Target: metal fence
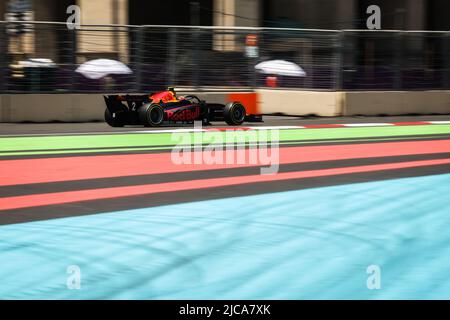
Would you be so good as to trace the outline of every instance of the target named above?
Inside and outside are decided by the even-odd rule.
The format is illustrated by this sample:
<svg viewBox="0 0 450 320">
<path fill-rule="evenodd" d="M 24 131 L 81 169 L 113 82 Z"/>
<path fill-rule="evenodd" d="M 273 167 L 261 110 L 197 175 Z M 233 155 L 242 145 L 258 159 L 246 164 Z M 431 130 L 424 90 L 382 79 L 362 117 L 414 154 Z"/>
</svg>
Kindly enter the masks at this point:
<svg viewBox="0 0 450 320">
<path fill-rule="evenodd" d="M 28 23 L 27 32 L 17 33 L 10 23 L 0 21 L 0 92 L 22 93 L 43 92 L 55 93 L 74 92 L 135 92 L 152 91 L 168 86 L 187 87 L 202 90 L 222 88 L 242 89 L 268 87 L 314 90 L 411 90 L 450 89 L 450 32 L 342 30 L 320 30 L 257 28 L 189 27 L 185 26 L 83 26 L 79 29 L 69 30 L 65 23 L 50 23 L 38 22 Z M 131 74 L 111 75 L 97 79 L 89 79 L 76 70 L 84 62 L 98 58 L 105 58 L 121 61 L 131 69 Z M 291 76 L 261 73 L 254 68 L 259 62 L 278 59 L 295 63 L 305 71 L 306 76 Z"/>
</svg>

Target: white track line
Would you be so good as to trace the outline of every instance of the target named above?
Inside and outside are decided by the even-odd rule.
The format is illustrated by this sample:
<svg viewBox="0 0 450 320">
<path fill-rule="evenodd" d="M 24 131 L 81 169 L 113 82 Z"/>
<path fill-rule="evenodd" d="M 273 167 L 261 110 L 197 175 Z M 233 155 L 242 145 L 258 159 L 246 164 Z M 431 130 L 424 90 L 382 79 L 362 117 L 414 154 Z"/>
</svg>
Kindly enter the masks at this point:
<svg viewBox="0 0 450 320">
<path fill-rule="evenodd" d="M 187 132 L 206 132 L 206 129 L 168 129 L 166 130 L 145 130 L 123 131 L 104 131 L 82 132 L 75 132 L 53 133 L 29 134 L 8 134 L 0 135 L 0 137 L 21 137 L 42 136 L 63 136 L 92 135 L 105 135 L 128 134 L 139 134 L 146 133 L 144 134 L 155 133 L 164 133 Z"/>
<path fill-rule="evenodd" d="M 351 123 L 349 124 L 342 124 L 343 126 L 348 127 L 364 127 L 381 126 L 392 126 L 396 124 L 390 123 Z"/>
<path fill-rule="evenodd" d="M 434 124 L 450 124 L 450 121 L 427 121 L 427 123 Z"/>
<path fill-rule="evenodd" d="M 253 126 L 249 127 L 243 127 L 247 129 L 260 130 L 265 130 L 282 129 L 280 130 L 289 129 L 305 129 L 305 127 L 303 126 Z"/>
<path fill-rule="evenodd" d="M 174 133 L 193 132 L 205 132 L 209 130 L 207 129 L 202 129 L 187 128 L 183 129 L 176 129 L 158 130 L 146 130 L 132 131 L 132 133 Z"/>
</svg>

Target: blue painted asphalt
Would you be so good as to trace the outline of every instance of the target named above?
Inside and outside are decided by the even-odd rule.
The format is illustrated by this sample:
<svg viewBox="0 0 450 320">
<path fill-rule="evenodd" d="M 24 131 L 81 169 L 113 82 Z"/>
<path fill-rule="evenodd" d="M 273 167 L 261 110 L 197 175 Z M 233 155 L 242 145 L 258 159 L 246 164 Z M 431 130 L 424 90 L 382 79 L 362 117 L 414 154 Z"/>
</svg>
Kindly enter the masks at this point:
<svg viewBox="0 0 450 320">
<path fill-rule="evenodd" d="M 305 298 L 358 299 L 407 299 L 450 298 L 450 174 L 345 185 L 182 204 L 4 226 L 0 227 L 0 299 L 48 299 L 52 298 L 75 299 L 83 298 L 106 299 L 301 299 Z M 366 284 L 367 277 L 366 268 L 373 263 L 381 267 L 381 290 L 368 290 Z M 66 285 L 67 277 L 66 269 L 70 265 L 78 265 L 81 269 L 81 290 L 69 290 Z"/>
</svg>

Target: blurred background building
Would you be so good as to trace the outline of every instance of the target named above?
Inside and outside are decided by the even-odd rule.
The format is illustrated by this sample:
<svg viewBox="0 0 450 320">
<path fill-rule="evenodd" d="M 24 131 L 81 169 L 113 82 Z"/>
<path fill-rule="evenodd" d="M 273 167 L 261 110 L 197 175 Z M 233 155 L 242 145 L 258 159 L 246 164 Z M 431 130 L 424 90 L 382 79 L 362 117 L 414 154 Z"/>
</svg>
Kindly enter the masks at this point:
<svg viewBox="0 0 450 320">
<path fill-rule="evenodd" d="M 446 0 L 296 0 L 200 0 L 194 1 L 182 0 L 149 1 L 143 0 L 20 0 L 31 2 L 35 20 L 44 21 L 67 21 L 66 8 L 73 4 L 79 5 L 83 11 L 82 24 L 180 25 L 190 25 L 194 24 L 205 25 L 235 26 L 288 27 L 322 29 L 354 29 L 365 28 L 366 14 L 366 8 L 374 3 L 382 8 L 382 29 L 417 30 L 449 30 L 450 20 L 447 15 L 450 10 L 450 2 Z M 9 0 L 0 0 L 0 15 L 4 16 L 7 10 Z"/>
<path fill-rule="evenodd" d="M 381 24 L 383 30 L 450 30 L 450 19 L 446 16 L 450 11 L 450 1 L 446 0 L 284 0 L 175 0 L 155 1 L 133 0 L 0 0 L 0 16 L 4 18 L 12 4 L 27 3 L 31 10 L 30 17 L 37 21 L 52 21 L 65 22 L 68 16 L 66 8 L 74 4 L 81 7 L 81 22 L 86 25 L 97 24 L 144 25 L 181 25 L 266 27 L 321 29 L 366 29 L 366 9 L 370 4 L 380 5 L 382 13 Z M 83 34 L 78 35 L 78 54 L 90 58 L 93 53 L 107 57 L 117 57 L 120 50 L 129 50 L 122 45 L 125 41 L 120 33 L 104 34 L 92 44 L 91 38 L 85 41 Z M 46 32 L 39 34 L 34 34 L 34 38 L 26 41 L 28 47 L 20 49 L 26 52 L 38 52 L 44 50 L 43 54 L 52 58 L 58 55 L 58 48 L 52 47 L 52 43 L 60 43 L 66 41 L 67 33 Z M 32 45 L 47 42 L 46 46 Z M 21 50 L 12 48 L 13 53 Z"/>
<path fill-rule="evenodd" d="M 43 87 L 54 88 L 58 82 L 61 90 L 73 89 L 100 90 L 100 86 L 89 87 L 83 78 L 72 80 L 74 69 L 85 61 L 100 58 L 120 60 L 133 70 L 133 75 L 121 81 L 127 84 L 121 89 L 132 90 L 142 89 L 142 81 L 194 86 L 209 85 L 256 86 L 259 82 L 253 67 L 258 62 L 271 59 L 282 59 L 292 61 L 305 69 L 307 77 L 300 79 L 285 79 L 284 86 L 315 89 L 338 89 L 342 88 L 361 89 L 438 88 L 450 86 L 449 63 L 450 42 L 448 33 L 435 32 L 450 30 L 450 1 L 446 0 L 191 0 L 167 0 L 161 1 L 127 0 L 0 0 L 0 16 L 8 20 L 14 8 L 24 8 L 28 13 L 21 18 L 26 20 L 60 22 L 60 24 L 41 24 L 0 25 L 0 76 L 5 79 L 0 89 L 17 88 L 14 75 L 9 69 L 18 61 L 31 58 L 51 59 L 57 66 L 52 82 L 44 83 Z M 367 7 L 373 3 L 381 7 L 381 30 L 420 30 L 433 32 L 378 32 L 374 33 L 351 31 L 355 29 L 366 30 Z M 71 4 L 81 7 L 81 25 L 91 25 L 75 31 L 68 30 L 65 23 L 69 15 L 66 10 Z M 291 31 L 275 31 L 278 29 L 246 29 L 232 30 L 230 27 L 291 28 Z M 31 82 L 41 84 L 49 79 L 48 69 L 39 79 Z M 253 56 L 248 54 L 249 38 L 257 50 Z M 179 26 L 216 26 L 216 29 L 183 28 Z M 319 32 L 299 29 L 324 29 Z M 137 27 L 149 24 L 153 27 Z M 331 30 L 348 30 L 343 32 Z"/>
</svg>

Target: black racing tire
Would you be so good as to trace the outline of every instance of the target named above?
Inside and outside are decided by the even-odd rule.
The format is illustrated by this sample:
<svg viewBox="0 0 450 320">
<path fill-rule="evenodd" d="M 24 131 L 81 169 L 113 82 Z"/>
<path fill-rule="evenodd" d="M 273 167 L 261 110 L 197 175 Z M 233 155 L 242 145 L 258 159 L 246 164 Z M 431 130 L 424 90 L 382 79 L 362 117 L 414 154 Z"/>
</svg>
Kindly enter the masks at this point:
<svg viewBox="0 0 450 320">
<path fill-rule="evenodd" d="M 138 111 L 139 115 L 139 120 L 142 125 L 149 127 L 155 127 L 159 126 L 163 123 L 164 119 L 164 110 L 161 106 L 161 105 L 154 103 L 147 103 L 142 106 Z"/>
<path fill-rule="evenodd" d="M 112 127 L 122 127 L 125 125 L 122 112 L 116 112 L 113 115 L 107 107 L 104 114 L 105 122 Z"/>
<path fill-rule="evenodd" d="M 241 103 L 237 102 L 231 102 L 227 104 L 226 104 L 224 108 L 224 116 L 225 122 L 229 125 L 241 125 L 244 121 L 246 116 L 246 112 L 245 108 Z"/>
</svg>

